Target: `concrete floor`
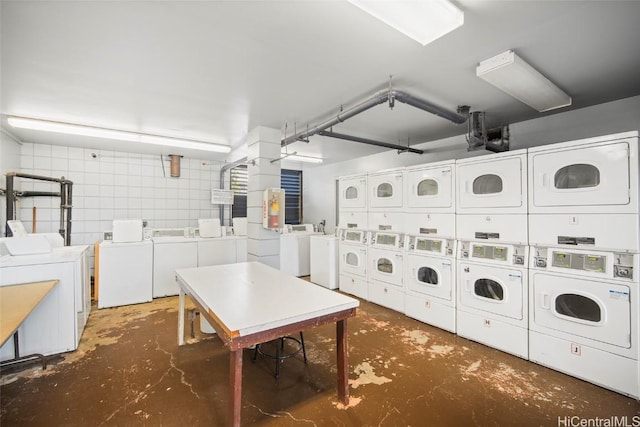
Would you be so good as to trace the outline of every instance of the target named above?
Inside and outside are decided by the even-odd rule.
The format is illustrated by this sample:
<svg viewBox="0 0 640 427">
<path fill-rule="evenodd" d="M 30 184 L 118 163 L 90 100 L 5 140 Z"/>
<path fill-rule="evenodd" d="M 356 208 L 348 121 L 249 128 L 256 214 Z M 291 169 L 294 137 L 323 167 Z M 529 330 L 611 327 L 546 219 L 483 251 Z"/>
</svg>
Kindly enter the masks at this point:
<svg viewBox="0 0 640 427">
<path fill-rule="evenodd" d="M 306 366 L 300 356 L 283 362 L 279 380 L 273 379 L 274 361 L 261 357 L 252 364 L 253 351 L 245 350 L 244 360 L 242 425 L 279 426 L 302 425 L 325 426 L 465 426 L 469 425 L 572 426 L 589 419 L 616 417 L 629 425 L 640 420 L 640 405 L 637 401 L 476 343 L 408 318 L 403 315 L 363 301 L 357 317 L 349 320 L 350 384 L 351 401 L 347 408 L 336 401 L 335 326 L 327 326 L 304 332 L 309 362 Z M 199 333 L 183 347 L 177 347 L 177 296 L 138 305 L 92 311 L 78 351 L 51 358 L 51 365 L 43 372 L 35 363 L 17 371 L 3 370 L 0 391 L 0 426 L 228 426 L 228 351 L 215 336 L 204 336 Z"/>
</svg>

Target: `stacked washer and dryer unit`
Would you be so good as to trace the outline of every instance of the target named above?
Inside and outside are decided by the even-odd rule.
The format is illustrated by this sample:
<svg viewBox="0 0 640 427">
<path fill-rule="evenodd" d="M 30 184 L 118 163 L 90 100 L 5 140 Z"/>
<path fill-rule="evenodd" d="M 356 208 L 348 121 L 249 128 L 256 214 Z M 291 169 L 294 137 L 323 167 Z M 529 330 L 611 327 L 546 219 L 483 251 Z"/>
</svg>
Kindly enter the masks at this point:
<svg viewBox="0 0 640 427">
<path fill-rule="evenodd" d="M 455 218 L 455 161 L 445 161 L 406 168 L 404 172 L 406 209 L 404 224 L 406 235 L 405 286 L 405 315 L 455 333 L 456 329 L 456 278 L 455 257 L 456 251 Z"/>
<path fill-rule="evenodd" d="M 638 184 L 638 131 L 556 144 L 529 149 L 529 228 L 531 246 L 530 269 L 530 360 L 571 375 L 636 398 L 640 397 L 638 360 L 639 350 L 639 269 L 638 262 L 640 247 Z"/>
<path fill-rule="evenodd" d="M 457 334 L 523 358 L 528 359 L 528 283 L 527 260 L 528 253 L 527 212 L 527 158 L 526 149 L 456 161 L 457 182 L 456 235 L 458 240 L 457 263 L 458 302 L 457 307 Z"/>
<path fill-rule="evenodd" d="M 367 239 L 368 235 L 367 212 L 367 174 L 346 176 L 339 179 L 338 189 L 340 198 L 338 231 L 339 243 L 339 289 L 363 299 L 368 300 L 367 264 Z"/>
</svg>

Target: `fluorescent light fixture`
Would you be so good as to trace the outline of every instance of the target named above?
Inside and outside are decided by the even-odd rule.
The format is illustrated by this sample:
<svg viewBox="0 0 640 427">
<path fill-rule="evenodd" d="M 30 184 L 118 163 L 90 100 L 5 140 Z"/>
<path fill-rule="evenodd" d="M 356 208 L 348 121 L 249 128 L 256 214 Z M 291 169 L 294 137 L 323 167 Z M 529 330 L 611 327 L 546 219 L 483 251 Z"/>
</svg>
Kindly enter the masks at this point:
<svg viewBox="0 0 640 427">
<path fill-rule="evenodd" d="M 534 68 L 517 55 L 512 49 L 480 62 L 476 69 L 476 75 L 510 95 L 540 112 L 547 111 L 571 105 L 572 101 L 571 97 L 564 92 Z"/>
<path fill-rule="evenodd" d="M 459 27 L 464 24 L 464 13 L 447 0 L 398 0 L 394 1 L 368 0 L 348 0 L 349 2 L 400 32 L 422 44 L 423 46 L 428 44 Z"/>
<path fill-rule="evenodd" d="M 12 127 L 84 136 L 157 145 L 196 150 L 225 153 L 229 153 L 231 149 L 229 146 L 192 140 L 187 140 L 148 134 L 123 131 L 58 122 L 19 117 L 8 117 L 8 122 Z"/>
<path fill-rule="evenodd" d="M 286 156 L 286 157 L 281 160 L 288 160 L 319 164 L 323 162 L 323 158 L 314 157 L 294 154 L 290 154 L 288 155 L 283 150 L 282 154 Z"/>
</svg>

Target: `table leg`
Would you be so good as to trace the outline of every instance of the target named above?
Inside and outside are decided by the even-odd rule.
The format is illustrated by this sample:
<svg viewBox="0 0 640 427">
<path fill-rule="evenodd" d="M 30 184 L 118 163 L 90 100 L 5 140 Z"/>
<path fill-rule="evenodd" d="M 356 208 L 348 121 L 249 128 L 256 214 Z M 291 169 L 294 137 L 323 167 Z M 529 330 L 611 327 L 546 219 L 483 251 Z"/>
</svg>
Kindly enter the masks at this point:
<svg viewBox="0 0 640 427">
<path fill-rule="evenodd" d="M 185 300 L 185 293 L 183 289 L 179 285 L 179 304 L 178 327 L 178 346 L 184 345 L 184 322 Z"/>
<path fill-rule="evenodd" d="M 242 364 L 243 348 L 230 352 L 230 385 L 231 397 L 230 401 L 232 420 L 232 425 L 235 427 L 240 427 L 241 407 L 242 369 Z"/>
<path fill-rule="evenodd" d="M 347 319 L 337 321 L 336 326 L 337 352 L 337 364 L 338 400 L 345 405 L 349 405 L 349 386 L 348 381 L 349 375 L 348 354 L 347 331 Z"/>
</svg>

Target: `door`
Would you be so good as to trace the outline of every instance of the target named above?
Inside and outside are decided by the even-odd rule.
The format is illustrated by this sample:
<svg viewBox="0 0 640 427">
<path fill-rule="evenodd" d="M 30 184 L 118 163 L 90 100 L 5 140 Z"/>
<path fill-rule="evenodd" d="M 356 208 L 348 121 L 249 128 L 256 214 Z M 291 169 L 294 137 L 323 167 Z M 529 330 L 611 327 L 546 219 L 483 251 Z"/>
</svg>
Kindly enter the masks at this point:
<svg viewBox="0 0 640 427">
<path fill-rule="evenodd" d="M 526 292 L 525 285 L 525 280 L 522 270 L 495 267 L 487 265 L 473 264 L 460 261 L 458 270 L 460 287 L 459 291 L 460 299 L 460 308 L 466 307 L 503 316 L 514 319 L 523 319 L 523 296 Z"/>
<path fill-rule="evenodd" d="M 340 270 L 341 274 L 349 274 L 362 277 L 366 277 L 367 248 L 365 246 L 346 244 L 342 243 L 340 246 Z"/>
<path fill-rule="evenodd" d="M 627 141 L 605 144 L 598 144 L 581 148 L 571 148 L 531 153 L 529 159 L 532 178 L 531 188 L 532 194 L 532 205 L 538 207 L 625 205 L 630 204 L 630 148 Z"/>
<path fill-rule="evenodd" d="M 453 265 L 452 261 L 444 258 L 430 257 L 413 254 L 407 254 L 407 285 L 409 290 L 436 297 L 449 301 L 452 301 L 453 271 Z"/>
<path fill-rule="evenodd" d="M 403 208 L 403 174 L 401 170 L 374 174 L 369 175 L 368 182 L 369 190 L 369 208 Z"/>
<path fill-rule="evenodd" d="M 437 167 L 429 167 L 407 170 L 406 172 L 407 206 L 410 208 L 422 208 L 437 209 L 440 211 L 449 211 L 453 212 L 454 208 L 453 185 L 453 165 L 448 165 Z"/>
<path fill-rule="evenodd" d="M 524 179 L 526 168 L 526 155 L 495 159 L 487 159 L 486 161 L 464 162 L 457 163 L 458 211 L 494 208 L 523 208 L 526 213 Z"/>
<path fill-rule="evenodd" d="M 367 206 L 367 178 L 365 174 L 360 176 L 346 177 L 340 178 L 338 186 L 339 188 L 339 209 L 342 210 L 359 209 L 364 210 Z"/>
<path fill-rule="evenodd" d="M 631 311 L 630 288 L 626 286 L 572 276 L 538 273 L 532 276 L 533 296 L 533 321 L 536 325 L 575 335 L 624 348 L 631 348 Z"/>
<path fill-rule="evenodd" d="M 369 248 L 369 260 L 370 274 L 368 278 L 399 286 L 402 286 L 403 282 L 403 277 L 404 267 L 403 263 L 404 259 L 404 255 L 399 251 L 386 250 L 375 248 Z"/>
</svg>

